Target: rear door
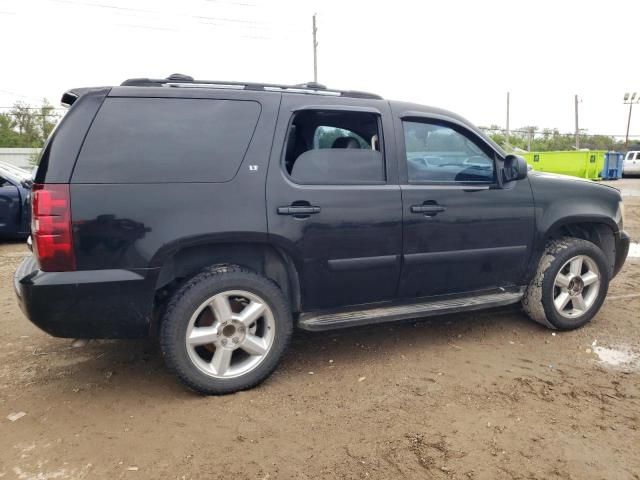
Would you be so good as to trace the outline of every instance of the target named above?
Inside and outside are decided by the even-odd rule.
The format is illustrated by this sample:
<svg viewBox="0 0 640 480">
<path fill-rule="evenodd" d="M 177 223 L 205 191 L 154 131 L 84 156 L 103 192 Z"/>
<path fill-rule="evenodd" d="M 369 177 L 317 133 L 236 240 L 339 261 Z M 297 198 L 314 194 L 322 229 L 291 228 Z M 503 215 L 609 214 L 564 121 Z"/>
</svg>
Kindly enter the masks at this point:
<svg viewBox="0 0 640 480">
<path fill-rule="evenodd" d="M 418 114 L 404 115 L 400 113 L 396 118 L 397 141 L 401 152 L 399 160 L 403 201 L 404 225 L 403 245 L 404 263 L 398 296 L 408 298 L 449 294 L 459 294 L 499 287 L 513 287 L 521 284 L 531 250 L 534 227 L 534 212 L 532 192 L 527 178 L 499 188 L 496 182 L 497 153 L 473 132 L 458 122 Z"/>
<path fill-rule="evenodd" d="M 395 297 L 400 270 L 400 258 L 402 246 L 402 203 L 395 162 L 395 144 L 389 106 L 385 101 L 286 95 L 282 101 L 268 175 L 267 191 L 268 227 L 271 241 L 289 252 L 296 262 L 300 278 L 303 310 L 307 311 L 389 300 Z"/>
</svg>

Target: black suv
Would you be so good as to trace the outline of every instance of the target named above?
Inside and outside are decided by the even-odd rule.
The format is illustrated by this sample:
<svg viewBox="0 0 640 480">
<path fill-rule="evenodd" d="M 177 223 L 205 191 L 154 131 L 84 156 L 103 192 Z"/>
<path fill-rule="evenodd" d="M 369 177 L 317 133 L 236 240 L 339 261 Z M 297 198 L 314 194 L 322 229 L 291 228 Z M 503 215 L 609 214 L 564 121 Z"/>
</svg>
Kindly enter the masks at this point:
<svg viewBox="0 0 640 480">
<path fill-rule="evenodd" d="M 44 147 L 33 187 L 32 218 L 33 253 L 16 271 L 14 285 L 21 307 L 30 320 L 53 336 L 80 338 L 137 338 L 157 331 L 166 363 L 189 387 L 208 394 L 227 393 L 254 386 L 272 373 L 285 349 L 293 329 L 324 330 L 521 303 L 530 318 L 553 329 L 572 329 L 587 323 L 603 305 L 609 283 L 625 262 L 630 239 L 623 231 L 623 206 L 618 190 L 574 178 L 529 172 L 523 158 L 507 154 L 468 121 L 448 111 L 409 103 L 391 102 L 369 93 L 328 89 L 316 83 L 292 86 L 194 80 L 181 74 L 164 79 L 131 79 L 116 87 L 74 89 L 64 94 L 62 102 L 71 107 Z"/>
</svg>

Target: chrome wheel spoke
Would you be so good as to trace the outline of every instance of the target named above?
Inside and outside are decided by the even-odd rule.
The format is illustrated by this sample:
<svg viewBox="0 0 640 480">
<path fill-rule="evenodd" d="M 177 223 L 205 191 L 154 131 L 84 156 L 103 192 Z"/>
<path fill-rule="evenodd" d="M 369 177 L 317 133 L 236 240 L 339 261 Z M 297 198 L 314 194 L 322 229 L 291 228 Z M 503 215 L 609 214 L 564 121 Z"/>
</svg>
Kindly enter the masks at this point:
<svg viewBox="0 0 640 480">
<path fill-rule="evenodd" d="M 599 276 L 595 273 L 591 271 L 586 272 L 583 276 L 582 274 L 582 279 L 584 286 L 588 286 L 593 284 L 599 281 Z"/>
<path fill-rule="evenodd" d="M 557 276 L 555 284 L 558 286 L 566 289 L 569 285 L 570 281 L 570 277 L 561 273 L 560 272 Z"/>
<path fill-rule="evenodd" d="M 584 298 L 582 294 L 580 294 L 572 298 L 572 305 L 575 311 L 576 309 L 578 313 L 583 313 L 587 308 Z"/>
<path fill-rule="evenodd" d="M 218 328 L 215 326 L 211 326 L 209 327 L 194 327 L 191 331 L 187 339 L 188 344 L 194 346 L 198 346 L 213 343 L 218 337 Z"/>
<path fill-rule="evenodd" d="M 195 368 L 207 376 L 215 378 L 238 378 L 254 370 L 268 355 L 274 343 L 276 332 L 276 322 L 274 315 L 267 302 L 257 294 L 244 290 L 229 290 L 215 294 L 205 300 L 201 304 L 192 314 L 186 329 L 185 344 L 189 358 Z M 236 350 L 243 350 L 235 355 Z"/>
<path fill-rule="evenodd" d="M 580 276 L 582 271 L 583 261 L 583 257 L 581 256 L 577 256 L 579 257 L 576 257 L 570 261 L 570 273 L 576 276 Z"/>
<path fill-rule="evenodd" d="M 238 314 L 234 315 L 234 319 L 238 320 L 247 328 L 261 317 L 264 313 L 266 309 L 265 304 L 258 302 L 253 301 L 248 305 Z"/>
<path fill-rule="evenodd" d="M 264 355 L 267 351 L 267 347 L 266 343 L 263 338 L 257 336 L 252 334 L 247 334 L 244 339 L 240 346 L 243 350 L 251 355 Z"/>
<path fill-rule="evenodd" d="M 600 271 L 595 261 L 587 255 L 577 255 L 565 262 L 556 275 L 554 282 L 554 305 L 557 312 L 564 317 L 574 319 L 581 317 L 593 306 L 599 297 L 601 281 Z"/>
<path fill-rule="evenodd" d="M 233 350 L 221 347 L 217 347 L 215 351 L 210 364 L 214 372 L 218 375 L 224 375 L 230 367 Z"/>
<path fill-rule="evenodd" d="M 230 306 L 229 299 L 226 295 L 222 294 L 218 294 L 211 300 L 210 305 L 216 317 L 219 322 L 225 322 L 230 320 L 233 314 Z"/>
<path fill-rule="evenodd" d="M 564 291 L 563 291 L 555 298 L 554 303 L 556 308 L 560 311 L 562 311 L 566 306 L 571 298 L 568 292 Z"/>
</svg>

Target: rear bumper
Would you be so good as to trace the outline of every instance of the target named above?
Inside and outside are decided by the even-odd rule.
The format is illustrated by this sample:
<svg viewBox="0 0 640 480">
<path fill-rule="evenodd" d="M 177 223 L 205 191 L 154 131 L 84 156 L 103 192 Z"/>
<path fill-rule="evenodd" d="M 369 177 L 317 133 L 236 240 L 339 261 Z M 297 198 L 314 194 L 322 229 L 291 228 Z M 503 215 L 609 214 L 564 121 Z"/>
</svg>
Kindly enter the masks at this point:
<svg viewBox="0 0 640 480">
<path fill-rule="evenodd" d="M 153 269 L 129 270 L 101 270 L 66 272 L 43 272 L 39 270 L 32 255 L 22 261 L 14 275 L 14 289 L 21 309 L 31 322 L 49 334 L 57 337 L 76 338 L 134 338 L 148 335 L 153 307 L 153 300 L 157 270 Z"/>
<path fill-rule="evenodd" d="M 627 257 L 629 249 L 630 243 L 630 237 L 625 231 L 621 231 L 616 239 L 615 252 L 615 260 L 613 273 L 613 277 L 615 277 L 622 267 Z"/>
</svg>

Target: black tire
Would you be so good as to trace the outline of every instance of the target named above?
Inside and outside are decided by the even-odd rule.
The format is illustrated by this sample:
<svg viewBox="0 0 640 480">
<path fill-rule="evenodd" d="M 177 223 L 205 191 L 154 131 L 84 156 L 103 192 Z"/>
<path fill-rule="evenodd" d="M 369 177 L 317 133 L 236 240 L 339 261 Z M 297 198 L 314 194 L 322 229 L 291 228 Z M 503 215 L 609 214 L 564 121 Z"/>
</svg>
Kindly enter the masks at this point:
<svg viewBox="0 0 640 480">
<path fill-rule="evenodd" d="M 160 344 L 163 357 L 169 369 L 188 387 L 198 392 L 209 395 L 227 394 L 254 387 L 267 378 L 274 370 L 287 347 L 291 336 L 293 323 L 289 304 L 282 292 L 274 282 L 258 274 L 238 266 L 218 266 L 206 270 L 192 278 L 174 293 L 166 308 L 160 328 Z M 259 364 L 252 370 L 242 375 L 230 378 L 218 378 L 204 374 L 190 358 L 186 343 L 187 330 L 191 317 L 206 300 L 217 294 L 232 290 L 243 290 L 256 295 L 266 302 L 272 313 L 275 324 L 275 332 L 271 346 Z"/>
<path fill-rule="evenodd" d="M 610 279 L 611 270 L 606 257 L 600 248 L 591 242 L 581 239 L 565 237 L 549 242 L 541 258 L 536 272 L 523 297 L 522 304 L 525 311 L 531 319 L 552 329 L 565 330 L 570 330 L 581 327 L 590 321 L 600 309 L 606 296 Z M 562 267 L 570 260 L 578 255 L 582 255 L 591 259 L 597 265 L 600 275 L 600 283 L 598 292 L 592 305 L 580 316 L 573 318 L 568 318 L 560 314 L 554 305 L 554 285 L 556 277 Z"/>
</svg>

